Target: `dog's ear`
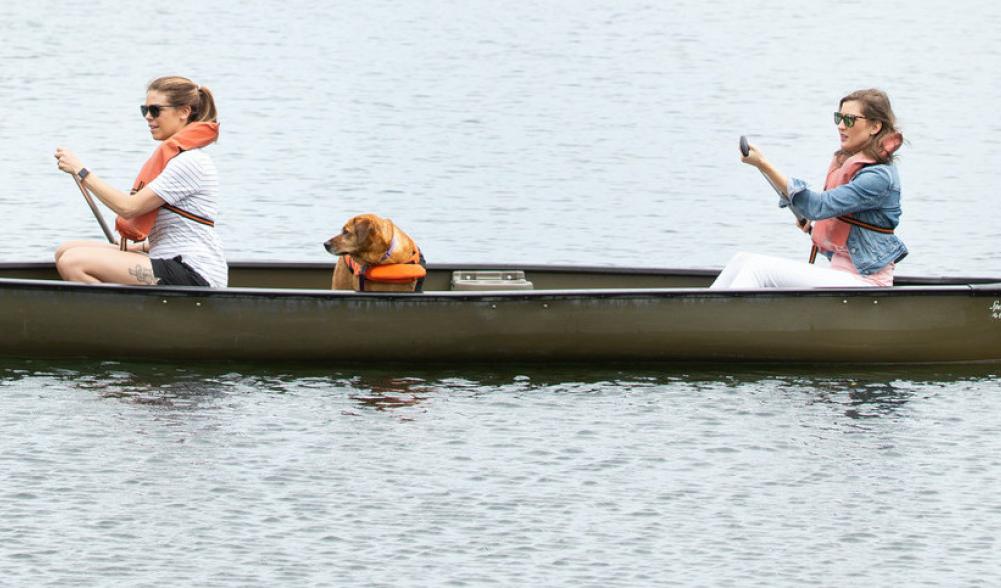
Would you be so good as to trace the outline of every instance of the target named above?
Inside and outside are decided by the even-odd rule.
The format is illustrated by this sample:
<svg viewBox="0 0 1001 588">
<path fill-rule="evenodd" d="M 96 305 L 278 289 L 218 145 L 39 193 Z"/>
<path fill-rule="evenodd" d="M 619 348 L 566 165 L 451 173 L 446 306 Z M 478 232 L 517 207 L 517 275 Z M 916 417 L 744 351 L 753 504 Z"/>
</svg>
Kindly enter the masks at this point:
<svg viewBox="0 0 1001 588">
<path fill-rule="evenodd" d="M 372 228 L 371 220 L 364 218 L 355 221 L 354 225 L 356 241 L 360 248 L 365 243 L 371 238 Z"/>
</svg>

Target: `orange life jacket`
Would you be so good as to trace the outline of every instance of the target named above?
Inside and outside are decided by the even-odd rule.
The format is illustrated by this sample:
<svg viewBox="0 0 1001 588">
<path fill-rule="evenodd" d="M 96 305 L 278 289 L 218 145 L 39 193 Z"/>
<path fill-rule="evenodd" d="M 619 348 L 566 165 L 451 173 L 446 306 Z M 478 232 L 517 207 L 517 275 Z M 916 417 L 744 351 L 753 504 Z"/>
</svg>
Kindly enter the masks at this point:
<svg viewBox="0 0 1001 588">
<path fill-rule="evenodd" d="M 869 230 L 889 234 L 894 232 L 892 228 L 882 227 L 861 221 L 847 214 L 814 222 L 811 232 L 813 244 L 809 260 L 811 264 L 815 262 L 818 251 L 833 252 L 846 246 L 852 225 Z M 864 167 L 878 163 L 873 157 L 859 152 L 839 164 L 836 156 L 832 161 L 828 170 L 824 187 L 825 191 L 849 183 Z M 881 145 L 888 156 L 896 151 L 902 145 L 902 136 L 898 133 L 886 137 Z"/>
<path fill-rule="evenodd" d="M 204 147 L 217 140 L 219 133 L 219 124 L 214 122 L 195 122 L 187 125 L 172 136 L 161 143 L 142 167 L 130 191 L 133 195 L 147 185 L 161 173 L 171 159 L 184 151 Z M 158 208 L 128 220 L 120 216 L 116 218 L 115 228 L 125 240 L 140 241 L 145 240 L 156 221 Z M 214 227 L 214 221 L 193 214 L 171 205 L 166 204 L 162 207 L 197 222 Z"/>
<path fill-rule="evenodd" d="M 405 263 L 387 264 L 366 264 L 357 262 L 348 254 L 344 255 L 344 260 L 353 274 L 359 278 L 359 291 L 365 291 L 365 281 L 400 284 L 415 283 L 415 290 L 420 292 L 426 273 L 425 260 L 419 249 L 415 246 L 410 258 Z M 392 252 L 392 243 L 387 255 Z"/>
</svg>

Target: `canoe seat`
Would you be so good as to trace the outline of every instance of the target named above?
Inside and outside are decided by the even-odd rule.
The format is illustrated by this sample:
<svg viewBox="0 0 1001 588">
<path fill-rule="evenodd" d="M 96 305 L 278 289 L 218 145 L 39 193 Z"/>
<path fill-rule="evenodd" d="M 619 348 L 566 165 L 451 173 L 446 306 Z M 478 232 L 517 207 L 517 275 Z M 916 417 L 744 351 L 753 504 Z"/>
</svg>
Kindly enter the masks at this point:
<svg viewBox="0 0 1001 588">
<path fill-rule="evenodd" d="M 453 272 L 451 282 L 451 291 L 483 291 L 506 290 L 533 290 L 533 283 L 525 279 L 524 271 L 520 270 L 462 270 Z"/>
</svg>

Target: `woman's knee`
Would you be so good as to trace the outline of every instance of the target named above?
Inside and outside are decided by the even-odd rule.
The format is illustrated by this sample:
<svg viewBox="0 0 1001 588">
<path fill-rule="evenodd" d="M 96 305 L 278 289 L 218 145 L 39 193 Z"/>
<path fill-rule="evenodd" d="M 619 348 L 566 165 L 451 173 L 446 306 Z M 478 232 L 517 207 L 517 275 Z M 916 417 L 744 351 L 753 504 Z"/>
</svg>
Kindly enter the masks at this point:
<svg viewBox="0 0 1001 588">
<path fill-rule="evenodd" d="M 737 253 L 727 262 L 726 267 L 729 268 L 741 268 L 753 263 L 756 258 L 760 257 L 759 255 L 752 253 L 742 251 Z"/>
<path fill-rule="evenodd" d="M 59 274 L 64 280 L 71 281 L 85 281 L 89 257 L 85 248 L 71 247 L 57 254 L 56 264 L 56 268 Z"/>
<path fill-rule="evenodd" d="M 55 254 L 55 262 L 57 271 L 63 279 L 68 279 L 68 273 L 71 273 L 76 264 L 75 259 L 76 255 L 72 254 L 73 249 L 63 244 L 58 247 Z"/>
<path fill-rule="evenodd" d="M 73 247 L 73 242 L 67 242 L 59 245 L 56 249 L 54 253 L 54 259 L 57 265 L 65 253 Z"/>
</svg>

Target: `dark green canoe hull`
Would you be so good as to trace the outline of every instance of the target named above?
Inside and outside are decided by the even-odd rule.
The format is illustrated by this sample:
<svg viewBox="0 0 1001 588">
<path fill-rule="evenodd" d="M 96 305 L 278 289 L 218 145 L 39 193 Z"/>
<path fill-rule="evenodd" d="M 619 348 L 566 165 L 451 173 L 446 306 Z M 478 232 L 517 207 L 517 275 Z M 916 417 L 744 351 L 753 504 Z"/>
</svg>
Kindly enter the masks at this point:
<svg viewBox="0 0 1001 588">
<path fill-rule="evenodd" d="M 432 266 L 424 294 L 330 292 L 331 265 L 233 263 L 228 289 L 165 287 L 89 286 L 58 281 L 51 264 L 0 264 L 0 356 L 8 357 L 301 362 L 336 362 L 685 361 L 847 362 L 865 363 L 1001 362 L 1001 280 L 994 278 L 902 279 L 891 289 L 711 291 L 705 288 L 716 273 L 711 270 L 680 270 L 520 266 L 535 289 L 512 291 L 454 291 L 449 288 L 452 272 L 459 269 L 516 269 L 492 265 Z"/>
</svg>

